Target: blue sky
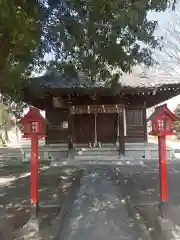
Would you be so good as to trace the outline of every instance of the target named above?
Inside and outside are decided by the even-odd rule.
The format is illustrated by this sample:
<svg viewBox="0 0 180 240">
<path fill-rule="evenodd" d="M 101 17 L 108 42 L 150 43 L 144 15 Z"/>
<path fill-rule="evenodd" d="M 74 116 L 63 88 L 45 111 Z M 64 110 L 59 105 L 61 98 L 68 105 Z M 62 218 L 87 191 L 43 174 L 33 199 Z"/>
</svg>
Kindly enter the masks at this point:
<svg viewBox="0 0 180 240">
<path fill-rule="evenodd" d="M 174 14 L 175 14 L 174 12 L 169 10 L 170 11 L 160 12 L 149 12 L 148 17 L 150 20 L 154 20 L 158 21 L 158 26 L 155 34 L 158 35 L 162 35 L 164 30 L 168 28 L 170 23 L 171 22 L 172 22 Z"/>
<path fill-rule="evenodd" d="M 149 12 L 148 17 L 150 18 L 148 19 L 153 19 L 159 21 L 161 25 L 166 24 L 167 24 L 169 20 L 172 16 L 172 15 L 175 13 L 170 10 L 168 10 L 164 12 Z"/>
</svg>

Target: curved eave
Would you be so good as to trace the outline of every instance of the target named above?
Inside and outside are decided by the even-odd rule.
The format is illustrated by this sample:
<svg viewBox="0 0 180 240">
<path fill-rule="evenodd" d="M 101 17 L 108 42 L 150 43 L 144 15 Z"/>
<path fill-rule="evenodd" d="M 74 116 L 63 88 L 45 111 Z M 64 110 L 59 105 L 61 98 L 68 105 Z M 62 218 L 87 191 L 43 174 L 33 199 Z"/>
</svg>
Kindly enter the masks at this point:
<svg viewBox="0 0 180 240">
<path fill-rule="evenodd" d="M 147 108 L 151 107 L 167 100 L 171 98 L 180 94 L 180 83 L 176 84 L 165 84 L 161 86 L 155 87 L 147 87 L 149 88 L 143 87 L 122 87 L 119 91 L 118 93 L 113 93 L 112 89 L 108 88 L 101 87 L 83 88 L 50 88 L 46 87 L 40 88 L 25 88 L 23 92 L 24 94 L 23 100 L 29 104 L 35 106 L 39 108 L 42 108 L 44 99 L 48 99 L 46 98 L 52 99 L 53 96 L 63 96 L 76 94 L 77 95 L 93 95 L 97 94 L 103 96 L 122 96 L 124 95 L 129 97 L 130 98 L 140 96 L 146 104 Z M 50 104 L 46 107 L 50 107 Z"/>
<path fill-rule="evenodd" d="M 180 94 L 180 87 L 176 87 L 178 86 L 170 88 L 169 87 L 163 88 L 162 87 L 157 89 L 152 92 L 152 95 L 150 94 L 149 93 L 146 97 L 146 104 L 147 108 L 148 108 L 161 103 L 170 99 Z"/>
</svg>

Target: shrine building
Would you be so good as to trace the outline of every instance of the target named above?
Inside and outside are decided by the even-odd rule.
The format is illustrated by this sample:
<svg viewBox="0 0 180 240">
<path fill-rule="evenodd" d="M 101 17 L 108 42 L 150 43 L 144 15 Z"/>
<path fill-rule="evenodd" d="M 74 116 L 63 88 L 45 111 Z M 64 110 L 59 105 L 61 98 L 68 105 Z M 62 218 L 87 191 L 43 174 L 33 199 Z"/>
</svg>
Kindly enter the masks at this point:
<svg viewBox="0 0 180 240">
<path fill-rule="evenodd" d="M 31 105 L 46 111 L 47 126 L 46 133 L 47 135 L 46 144 L 58 144 L 71 142 L 75 146 L 79 144 L 92 147 L 98 147 L 109 144 L 119 146 L 122 153 L 125 151 L 125 143 L 147 142 L 147 124 L 146 109 L 169 99 L 176 95 L 180 94 L 180 83 L 165 80 L 165 85 L 159 78 L 159 83 L 152 84 L 152 79 L 149 84 L 149 79 L 144 78 L 134 79 L 132 75 L 130 81 L 128 75 L 125 83 L 119 90 L 115 92 L 111 89 L 102 85 L 88 85 L 88 81 L 81 76 L 77 77 L 68 76 L 63 73 L 52 72 L 43 76 L 34 78 L 30 82 L 24 89 L 24 101 Z"/>
</svg>

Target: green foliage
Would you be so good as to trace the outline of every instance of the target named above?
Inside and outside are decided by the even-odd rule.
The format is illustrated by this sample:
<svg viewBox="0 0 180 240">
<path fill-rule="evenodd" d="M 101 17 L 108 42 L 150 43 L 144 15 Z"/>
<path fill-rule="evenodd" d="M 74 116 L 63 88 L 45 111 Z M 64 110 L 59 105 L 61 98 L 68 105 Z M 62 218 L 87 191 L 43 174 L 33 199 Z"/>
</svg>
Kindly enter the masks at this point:
<svg viewBox="0 0 180 240">
<path fill-rule="evenodd" d="M 16 124 L 12 117 L 12 115 L 9 111 L 8 107 L 2 103 L 0 103 L 0 139 L 2 142 L 4 146 L 9 140 L 8 137 L 8 131 L 12 129 Z"/>
<path fill-rule="evenodd" d="M 51 67 L 53 65 L 63 71 L 66 65 L 73 65 L 75 71 L 80 71 L 85 73 L 92 82 L 100 80 L 104 80 L 111 83 L 115 83 L 118 76 L 118 79 L 123 72 L 130 72 L 132 67 L 138 64 L 143 64 L 149 67 L 154 63 L 151 56 L 153 49 L 159 45 L 159 40 L 152 36 L 157 25 L 157 21 L 149 21 L 147 18 L 148 11 L 164 11 L 170 4 L 173 8 L 176 1 L 155 0 L 151 1 L 145 0 L 132 1 L 126 0 L 77 0 L 55 1 L 49 0 L 47 7 L 49 10 L 50 19 L 48 23 L 48 30 L 46 35 L 46 39 L 50 39 L 50 45 L 56 59 L 51 62 Z"/>
<path fill-rule="evenodd" d="M 13 101 L 15 100 L 11 98 L 11 97 L 7 95 L 3 95 L 2 98 L 2 104 L 5 105 L 9 113 L 15 117 L 16 119 L 20 119 L 23 115 L 23 111 L 24 111 L 26 107 L 27 109 L 27 104 L 23 102 L 19 101 Z"/>
<path fill-rule="evenodd" d="M 175 114 L 179 117 L 180 117 L 180 105 L 179 103 L 175 110 Z"/>
<path fill-rule="evenodd" d="M 178 120 L 179 121 L 175 121 L 173 125 L 173 129 L 176 130 L 177 134 L 178 133 L 180 132 L 180 121 Z M 175 112 L 175 113 L 179 118 L 180 116 L 180 104 L 176 107 Z"/>
<path fill-rule="evenodd" d="M 153 35 L 157 22 L 148 20 L 147 15 L 148 11 L 164 11 L 168 6 L 174 7 L 176 1 L 160 0 L 137 0 L 133 1 L 125 0 L 66 0 L 62 1 L 56 0 L 0 0 L 0 86 L 1 92 L 5 92 L 12 96 L 18 94 L 28 76 L 34 71 L 40 71 L 44 68 L 53 67 L 66 71 L 68 65 L 72 65 L 75 72 L 79 71 L 83 72 L 88 77 L 90 81 L 96 81 L 100 79 L 115 83 L 122 72 L 129 72 L 134 65 L 144 63 L 147 67 L 153 64 L 151 53 L 152 49 L 158 46 L 158 40 Z M 45 61 L 44 58 L 47 53 L 51 54 L 53 61 Z"/>
<path fill-rule="evenodd" d="M 16 127 L 16 119 L 20 119 L 18 118 L 22 117 L 23 111 L 25 108 L 26 106 L 27 105 L 21 102 L 15 102 L 7 95 L 3 95 L 2 97 L 1 95 L 0 110 L 0 143 L 1 141 L 3 145 L 6 145 L 7 142 L 9 142 L 8 133 L 13 127 Z"/>
<path fill-rule="evenodd" d="M 43 13 L 43 9 L 38 1 L 16 0 L 0 0 L 0 81 L 1 93 L 2 91 L 6 92 L 8 87 L 11 89 L 10 94 L 16 95 L 21 87 L 25 78 L 30 75 L 34 66 L 40 65 L 40 59 L 42 55 L 43 48 L 41 48 L 41 40 L 43 23 L 42 19 L 44 18 Z"/>
</svg>

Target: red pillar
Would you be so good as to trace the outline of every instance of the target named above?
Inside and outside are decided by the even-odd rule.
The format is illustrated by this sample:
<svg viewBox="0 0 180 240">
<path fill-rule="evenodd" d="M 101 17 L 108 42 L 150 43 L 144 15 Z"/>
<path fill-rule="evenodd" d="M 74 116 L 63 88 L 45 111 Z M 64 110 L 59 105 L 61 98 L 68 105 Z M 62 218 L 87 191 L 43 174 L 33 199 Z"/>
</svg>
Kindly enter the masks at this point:
<svg viewBox="0 0 180 240">
<path fill-rule="evenodd" d="M 158 136 L 159 152 L 159 168 L 160 186 L 160 202 L 163 203 L 167 203 L 168 201 L 168 186 L 167 171 L 167 167 L 166 150 L 166 137 L 164 136 Z"/>
<path fill-rule="evenodd" d="M 31 154 L 31 158 L 32 156 L 31 163 L 31 203 L 36 207 L 38 204 L 38 137 L 36 136 L 32 136 L 31 141 L 31 147 L 32 145 Z"/>
</svg>

